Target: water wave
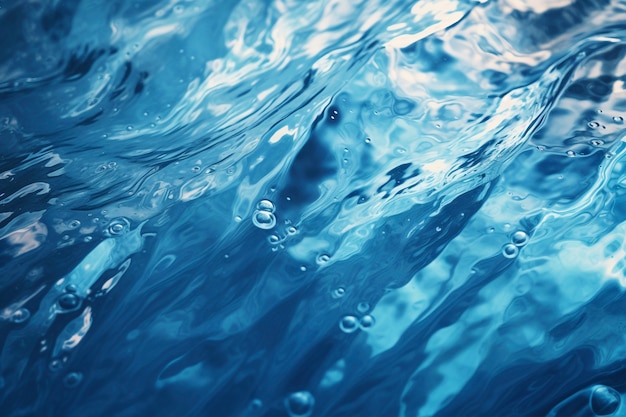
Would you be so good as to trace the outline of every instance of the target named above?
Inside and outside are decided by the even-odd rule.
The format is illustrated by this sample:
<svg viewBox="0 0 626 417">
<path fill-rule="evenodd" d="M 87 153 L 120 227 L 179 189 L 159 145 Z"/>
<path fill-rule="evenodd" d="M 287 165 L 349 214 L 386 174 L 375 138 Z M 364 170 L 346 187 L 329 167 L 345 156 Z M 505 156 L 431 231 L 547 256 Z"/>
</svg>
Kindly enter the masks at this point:
<svg viewBox="0 0 626 417">
<path fill-rule="evenodd" d="M 121 2 L 31 0 L 0 5 L 0 270 L 1 409 L 9 416 L 266 415 L 404 415 L 623 415 L 625 214 L 621 208 L 624 185 L 626 5 L 616 0 L 542 2 L 533 0 L 307 1 L 281 0 Z"/>
</svg>

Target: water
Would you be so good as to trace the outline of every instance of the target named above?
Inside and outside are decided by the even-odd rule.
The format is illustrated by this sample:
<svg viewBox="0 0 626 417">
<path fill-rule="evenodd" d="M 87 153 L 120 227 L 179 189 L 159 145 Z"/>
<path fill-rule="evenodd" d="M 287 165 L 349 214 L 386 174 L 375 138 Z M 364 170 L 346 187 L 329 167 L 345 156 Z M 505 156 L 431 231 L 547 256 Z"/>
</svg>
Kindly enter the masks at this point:
<svg viewBox="0 0 626 417">
<path fill-rule="evenodd" d="M 626 367 L 626 128 L 626 3 L 615 0 L 488 0 L 150 1 L 0 0 L 0 307 L 0 408 L 2 416 L 625 416 Z"/>
</svg>

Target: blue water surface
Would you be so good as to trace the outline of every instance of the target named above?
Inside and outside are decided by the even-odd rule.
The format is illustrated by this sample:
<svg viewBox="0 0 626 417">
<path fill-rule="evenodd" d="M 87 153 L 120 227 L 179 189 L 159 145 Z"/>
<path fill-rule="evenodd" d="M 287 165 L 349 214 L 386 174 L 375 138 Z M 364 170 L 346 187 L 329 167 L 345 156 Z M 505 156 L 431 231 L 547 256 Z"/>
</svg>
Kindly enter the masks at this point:
<svg viewBox="0 0 626 417">
<path fill-rule="evenodd" d="M 0 0 L 0 415 L 8 417 L 364 416 L 626 416 L 626 2 L 619 0 L 138 0 Z"/>
</svg>

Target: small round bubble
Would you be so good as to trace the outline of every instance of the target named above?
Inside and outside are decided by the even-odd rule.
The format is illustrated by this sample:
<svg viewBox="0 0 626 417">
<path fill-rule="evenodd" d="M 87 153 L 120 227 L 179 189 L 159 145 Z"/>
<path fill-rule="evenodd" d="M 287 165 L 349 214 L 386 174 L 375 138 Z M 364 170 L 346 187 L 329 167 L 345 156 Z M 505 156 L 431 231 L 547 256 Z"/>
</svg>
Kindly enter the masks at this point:
<svg viewBox="0 0 626 417">
<path fill-rule="evenodd" d="M 22 307 L 17 309 L 11 314 L 10 318 L 13 323 L 18 323 L 16 324 L 22 323 L 26 321 L 30 318 L 30 311 L 27 309 Z"/>
<path fill-rule="evenodd" d="M 621 116 L 614 116 L 613 119 L 614 122 L 618 124 L 622 124 L 624 122 L 624 118 Z"/>
<path fill-rule="evenodd" d="M 511 240 L 514 245 L 517 246 L 521 246 L 525 245 L 528 241 L 529 237 L 527 233 L 523 231 L 516 231 L 512 236 Z"/>
<path fill-rule="evenodd" d="M 614 389 L 607 386 L 601 385 L 594 388 L 590 397 L 590 403 L 592 410 L 596 416 L 607 416 L 611 415 L 619 408 L 621 400 L 620 394 Z"/>
<path fill-rule="evenodd" d="M 280 243 L 281 240 L 279 236 L 275 234 L 271 234 L 273 235 L 268 236 L 268 239 L 269 243 L 274 245 Z"/>
<path fill-rule="evenodd" d="M 257 210 L 253 215 L 253 224 L 257 227 L 261 229 L 269 229 L 273 228 L 276 224 L 276 219 L 275 215 L 271 212 L 263 210 Z"/>
<path fill-rule="evenodd" d="M 311 416 L 315 402 L 313 395 L 307 391 L 298 391 L 290 394 L 285 400 L 285 406 L 286 410 L 290 417 L 307 417 Z"/>
<path fill-rule="evenodd" d="M 357 309 L 360 313 L 364 313 L 367 312 L 370 308 L 370 307 L 369 303 L 365 302 L 361 302 L 357 305 Z"/>
<path fill-rule="evenodd" d="M 359 322 L 357 318 L 353 316 L 349 315 L 342 317 L 340 321 L 339 326 L 342 331 L 346 333 L 352 333 L 357 330 L 359 326 Z"/>
<path fill-rule="evenodd" d="M 343 297 L 345 294 L 345 289 L 342 287 L 337 287 L 332 293 L 332 297 L 336 299 Z"/>
<path fill-rule="evenodd" d="M 297 228 L 294 226 L 288 226 L 286 230 L 289 235 L 293 235 L 297 233 Z"/>
<path fill-rule="evenodd" d="M 320 254 L 317 258 L 317 263 L 321 265 L 326 263 L 329 262 L 330 258 L 330 255 L 323 253 L 325 254 Z"/>
<path fill-rule="evenodd" d="M 70 229 L 75 229 L 79 227 L 80 227 L 81 224 L 79 220 L 71 220 L 68 225 Z"/>
<path fill-rule="evenodd" d="M 502 253 L 505 258 L 510 258 L 508 259 L 515 258 L 518 254 L 519 250 L 518 247 L 511 243 L 510 244 L 506 244 L 502 249 Z"/>
<path fill-rule="evenodd" d="M 124 233 L 130 229 L 130 222 L 125 218 L 117 218 L 112 220 L 109 224 L 108 228 L 108 232 L 112 235 L 119 235 Z"/>
<path fill-rule="evenodd" d="M 256 208 L 258 210 L 263 211 L 267 211 L 273 213 L 274 213 L 275 209 L 275 204 L 271 201 L 266 199 L 262 199 L 257 203 Z"/>
<path fill-rule="evenodd" d="M 75 309 L 79 306 L 81 301 L 79 296 L 75 294 L 71 293 L 67 293 L 60 296 L 57 302 L 60 308 L 64 310 L 71 310 Z"/>
<path fill-rule="evenodd" d="M 375 323 L 375 320 L 373 316 L 369 315 L 365 315 L 359 319 L 359 327 L 363 330 L 367 330 L 371 328 Z"/>
<path fill-rule="evenodd" d="M 77 372 L 71 372 L 66 375 L 63 379 L 63 384 L 68 388 L 74 388 L 79 385 L 82 380 L 83 377 L 81 373 Z"/>
</svg>

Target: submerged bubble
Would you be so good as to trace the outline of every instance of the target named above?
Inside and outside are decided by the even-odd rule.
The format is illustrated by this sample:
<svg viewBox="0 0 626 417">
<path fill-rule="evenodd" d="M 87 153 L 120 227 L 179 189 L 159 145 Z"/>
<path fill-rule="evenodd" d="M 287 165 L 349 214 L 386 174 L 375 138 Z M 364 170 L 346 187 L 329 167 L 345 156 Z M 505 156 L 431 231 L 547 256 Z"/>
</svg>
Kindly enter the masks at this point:
<svg viewBox="0 0 626 417">
<path fill-rule="evenodd" d="M 17 324 L 22 323 L 26 321 L 30 318 L 30 311 L 27 309 L 22 307 L 17 309 L 11 314 L 10 319 L 12 322 Z"/>
<path fill-rule="evenodd" d="M 351 333 L 357 330 L 359 326 L 359 322 L 357 318 L 354 316 L 349 315 L 342 317 L 340 321 L 339 326 L 342 331 L 346 333 Z"/>
<path fill-rule="evenodd" d="M 357 309 L 360 313 L 364 313 L 368 311 L 370 307 L 369 303 L 365 302 L 360 302 L 357 307 Z"/>
<path fill-rule="evenodd" d="M 512 236 L 511 240 L 513 244 L 517 246 L 521 246 L 525 245 L 528 241 L 529 237 L 524 231 L 516 231 Z"/>
<path fill-rule="evenodd" d="M 332 294 L 332 297 L 336 299 L 339 298 L 343 297 L 345 294 L 345 290 L 343 287 L 339 287 L 335 289 Z"/>
<path fill-rule="evenodd" d="M 592 121 L 588 123 L 588 126 L 593 129 L 600 127 L 600 123 L 596 121 Z"/>
<path fill-rule="evenodd" d="M 297 233 L 297 228 L 294 226 L 288 226 L 286 230 L 289 235 L 293 235 Z"/>
<path fill-rule="evenodd" d="M 81 224 L 79 220 L 73 220 L 68 223 L 68 227 L 71 229 L 75 229 L 79 227 L 80 227 Z"/>
<path fill-rule="evenodd" d="M 620 405 L 621 399 L 620 395 L 617 391 L 610 387 L 601 385 L 596 387 L 591 394 L 590 399 L 590 403 L 592 410 L 596 416 L 607 416 L 612 414 L 617 410 Z"/>
<path fill-rule="evenodd" d="M 77 372 L 71 372 L 66 375 L 63 379 L 63 381 L 64 385 L 68 388 L 73 388 L 79 385 L 82 380 L 83 377 L 81 373 Z"/>
<path fill-rule="evenodd" d="M 364 315 L 359 321 L 359 325 L 361 329 L 366 330 L 370 328 L 375 324 L 375 320 L 373 316 L 369 315 Z"/>
<path fill-rule="evenodd" d="M 279 236 L 275 234 L 271 234 L 273 235 L 268 236 L 268 240 L 270 244 L 278 244 L 281 240 Z"/>
<path fill-rule="evenodd" d="M 67 293 L 60 296 L 57 301 L 58 306 L 63 310 L 70 311 L 75 309 L 80 306 L 81 300 L 79 296 L 73 293 Z"/>
<path fill-rule="evenodd" d="M 326 263 L 329 262 L 330 258 L 330 255 L 323 253 L 325 254 L 320 254 L 317 258 L 317 263 L 321 265 Z"/>
<path fill-rule="evenodd" d="M 290 394 L 285 400 L 285 407 L 290 417 L 307 417 L 311 415 L 313 411 L 315 400 L 313 396 L 310 392 L 306 391 L 298 391 Z"/>
<path fill-rule="evenodd" d="M 252 221 L 255 226 L 262 229 L 269 229 L 273 228 L 276 224 L 276 219 L 275 215 L 271 212 L 262 210 L 257 210 L 253 215 Z"/>
<path fill-rule="evenodd" d="M 267 211 L 273 213 L 274 213 L 275 209 L 275 206 L 273 202 L 267 199 L 262 199 L 257 203 L 256 208 L 258 210 L 263 211 Z"/>
<path fill-rule="evenodd" d="M 518 247 L 511 243 L 504 245 L 502 249 L 502 253 L 505 258 L 514 258 L 517 256 L 519 251 Z"/>
<path fill-rule="evenodd" d="M 613 119 L 614 122 L 620 124 L 621 124 L 625 121 L 624 120 L 622 116 L 614 116 Z"/>
<path fill-rule="evenodd" d="M 112 235 L 119 235 L 129 230 L 130 228 L 130 222 L 126 218 L 120 217 L 121 218 L 116 218 L 112 220 L 109 224 L 108 228 L 108 232 Z"/>
</svg>

